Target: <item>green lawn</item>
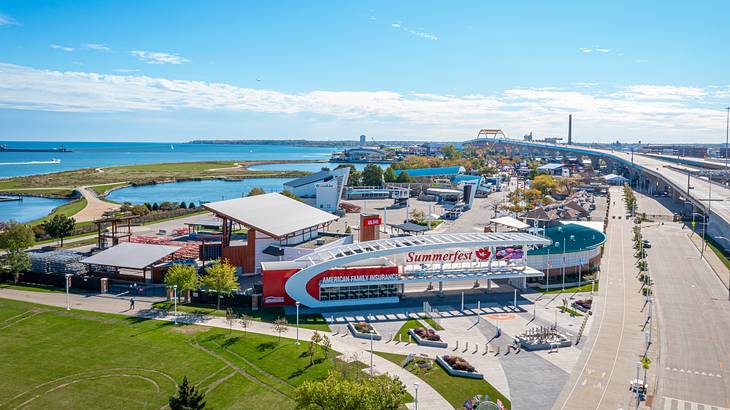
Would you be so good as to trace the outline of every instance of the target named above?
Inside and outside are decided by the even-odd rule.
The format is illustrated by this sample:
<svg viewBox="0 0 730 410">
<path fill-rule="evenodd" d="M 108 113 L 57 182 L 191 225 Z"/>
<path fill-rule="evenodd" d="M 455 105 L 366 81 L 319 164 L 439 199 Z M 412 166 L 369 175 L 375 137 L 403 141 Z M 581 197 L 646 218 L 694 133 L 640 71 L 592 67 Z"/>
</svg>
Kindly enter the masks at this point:
<svg viewBox="0 0 730 410">
<path fill-rule="evenodd" d="M 407 342 L 411 340 L 411 337 L 407 330 L 424 327 L 418 320 L 414 319 L 408 319 L 394 336 L 393 341 L 400 341 Z"/>
<path fill-rule="evenodd" d="M 27 291 L 31 291 L 48 293 L 52 293 L 65 292 L 64 289 L 47 286 L 36 285 L 28 284 L 18 284 L 4 283 L 0 283 L 0 289 L 10 289 Z"/>
<path fill-rule="evenodd" d="M 29 224 L 34 225 L 42 224 L 45 220 L 49 220 L 58 214 L 61 215 L 72 216 L 79 212 L 86 207 L 88 201 L 84 198 L 80 198 L 60 206 L 56 208 L 48 215 L 42 218 L 29 222 Z"/>
<path fill-rule="evenodd" d="M 103 195 L 108 191 L 115 188 L 125 186 L 129 184 L 125 183 L 112 183 L 110 184 L 99 185 L 88 187 L 91 189 L 98 195 Z"/>
<path fill-rule="evenodd" d="M 189 325 L 175 326 L 168 322 L 74 310 L 69 312 L 56 308 L 0 299 L 0 380 L 0 408 L 44 409 L 49 408 L 80 409 L 161 409 L 184 376 L 200 389 L 205 390 L 208 409 L 295 409 L 292 394 L 294 388 L 306 380 L 322 378 L 333 368 L 355 375 L 363 364 L 345 364 L 332 358 L 337 354 L 331 351 L 327 360 L 319 350 L 312 366 L 305 354 L 308 344 L 304 341 L 297 347 L 290 338 L 278 341 L 276 337 Z"/>
<path fill-rule="evenodd" d="M 410 371 L 432 387 L 448 401 L 453 406 L 458 409 L 463 408 L 464 401 L 473 397 L 478 394 L 488 394 L 492 402 L 500 399 L 507 409 L 511 407 L 510 401 L 501 393 L 485 380 L 472 379 L 460 377 L 454 377 L 445 372 L 434 360 L 417 358 L 417 360 L 423 360 L 425 364 L 430 364 L 428 368 L 422 369 L 414 361 L 405 368 Z M 399 365 L 403 363 L 406 356 L 397 354 L 376 352 L 376 354 Z"/>
<path fill-rule="evenodd" d="M 583 284 L 579 287 L 578 286 L 570 287 L 566 287 L 564 290 L 560 289 L 556 289 L 548 291 L 542 292 L 545 294 L 573 293 L 578 292 L 591 292 L 591 281 L 587 281 L 587 283 Z M 599 287 L 599 281 L 596 279 L 594 287 L 593 286 L 594 291 L 598 291 Z"/>
<path fill-rule="evenodd" d="M 576 316 L 583 316 L 583 313 L 580 312 L 571 308 L 563 306 L 558 306 L 557 308 L 562 311 L 569 314 L 573 314 Z"/>
<path fill-rule="evenodd" d="M 444 330 L 444 328 L 440 325 L 433 319 L 429 317 L 424 314 L 421 314 L 421 319 L 425 322 L 435 330 L 437 331 Z"/>
<path fill-rule="evenodd" d="M 263 307 L 255 311 L 249 309 L 234 307 L 234 312 L 239 315 L 244 314 L 250 316 L 252 320 L 271 323 L 279 317 L 285 317 L 284 310 L 279 307 Z M 215 305 L 191 304 L 177 304 L 178 311 L 202 315 L 207 315 L 223 317 L 226 315 L 225 307 L 221 305 L 221 310 L 216 310 Z M 323 317 L 319 314 L 299 314 L 300 327 L 315 330 L 330 332 L 330 329 Z M 153 304 L 154 307 L 162 309 L 173 309 L 173 305 L 168 302 L 158 302 Z M 286 315 L 287 320 L 292 327 L 296 324 L 296 315 Z"/>
</svg>

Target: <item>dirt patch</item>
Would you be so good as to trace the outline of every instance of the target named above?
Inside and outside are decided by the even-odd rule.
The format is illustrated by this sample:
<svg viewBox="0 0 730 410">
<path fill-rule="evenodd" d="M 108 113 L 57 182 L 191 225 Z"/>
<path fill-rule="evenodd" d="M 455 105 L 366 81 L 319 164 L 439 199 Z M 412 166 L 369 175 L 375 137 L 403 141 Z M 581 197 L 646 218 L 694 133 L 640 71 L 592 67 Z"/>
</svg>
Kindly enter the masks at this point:
<svg viewBox="0 0 730 410">
<path fill-rule="evenodd" d="M 177 333 L 188 335 L 191 335 L 207 331 L 210 329 L 204 326 L 192 325 L 183 324 L 179 324 L 171 328 L 171 331 Z"/>
</svg>

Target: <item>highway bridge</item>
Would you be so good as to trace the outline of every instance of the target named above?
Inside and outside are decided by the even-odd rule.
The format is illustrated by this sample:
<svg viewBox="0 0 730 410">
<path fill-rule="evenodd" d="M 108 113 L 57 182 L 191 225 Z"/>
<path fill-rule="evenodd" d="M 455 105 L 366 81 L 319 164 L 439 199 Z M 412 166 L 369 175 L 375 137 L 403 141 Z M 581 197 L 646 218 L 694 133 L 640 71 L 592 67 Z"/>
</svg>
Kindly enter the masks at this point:
<svg viewBox="0 0 730 410">
<path fill-rule="evenodd" d="M 631 179 L 633 186 L 637 189 L 650 194 L 657 192 L 665 192 L 675 200 L 685 204 L 686 215 L 699 214 L 707 216 L 707 234 L 714 237 L 721 236 L 729 239 L 717 241 L 723 248 L 730 249 L 730 187 L 711 179 L 713 174 L 724 174 L 723 178 L 727 179 L 724 167 L 724 162 L 700 159 L 677 158 L 658 155 L 646 155 L 629 152 L 600 149 L 574 145 L 542 143 L 498 137 L 492 138 L 477 138 L 464 144 L 481 145 L 511 154 L 535 155 L 542 153 L 561 153 L 587 157 L 597 166 L 600 160 L 604 160 L 608 166 Z"/>
</svg>

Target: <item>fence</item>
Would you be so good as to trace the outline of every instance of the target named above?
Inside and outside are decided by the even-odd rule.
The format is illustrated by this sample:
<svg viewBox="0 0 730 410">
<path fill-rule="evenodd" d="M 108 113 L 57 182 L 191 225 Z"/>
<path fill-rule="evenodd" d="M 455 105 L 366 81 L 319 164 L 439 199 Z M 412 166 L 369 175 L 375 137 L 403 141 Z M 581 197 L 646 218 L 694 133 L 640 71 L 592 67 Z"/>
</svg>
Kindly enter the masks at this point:
<svg viewBox="0 0 730 410">
<path fill-rule="evenodd" d="M 233 293 L 230 295 L 225 295 L 221 297 L 221 306 L 232 307 L 252 308 L 254 299 L 251 295 L 247 295 L 240 293 Z M 217 294 L 214 292 L 207 292 L 198 290 L 198 291 L 192 293 L 191 301 L 194 303 L 205 304 L 211 304 L 215 305 L 217 302 Z"/>
<path fill-rule="evenodd" d="M 65 289 L 66 283 L 65 275 L 50 273 L 44 273 L 26 272 L 19 275 L 18 283 L 28 284 L 61 288 Z M 97 292 L 101 291 L 101 279 L 89 276 L 71 276 L 71 288 Z M 7 274 L 3 274 L 1 280 L 10 282 L 14 281 L 14 276 Z"/>
</svg>

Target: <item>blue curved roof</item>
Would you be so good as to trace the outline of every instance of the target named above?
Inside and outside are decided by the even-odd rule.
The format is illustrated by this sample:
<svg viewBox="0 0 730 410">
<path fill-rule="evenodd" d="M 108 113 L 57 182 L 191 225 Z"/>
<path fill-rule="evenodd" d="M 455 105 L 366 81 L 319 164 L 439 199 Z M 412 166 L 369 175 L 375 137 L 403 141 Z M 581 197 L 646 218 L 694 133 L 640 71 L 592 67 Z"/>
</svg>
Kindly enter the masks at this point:
<svg viewBox="0 0 730 410">
<path fill-rule="evenodd" d="M 567 224 L 556 227 L 550 227 L 545 230 L 544 235 L 553 241 L 552 245 L 531 250 L 527 253 L 530 255 L 539 255 L 548 253 L 548 248 L 550 248 L 550 253 L 555 254 L 563 254 L 563 241 L 565 241 L 565 252 L 568 253 L 591 249 L 601 245 L 606 241 L 606 236 L 603 232 L 584 226 L 576 224 Z"/>
<path fill-rule="evenodd" d="M 465 173 L 465 168 L 461 166 L 453 166 L 451 167 L 418 168 L 399 170 L 394 170 L 397 176 L 406 171 L 408 175 L 412 177 L 422 177 L 445 176 L 453 176 Z"/>
</svg>

